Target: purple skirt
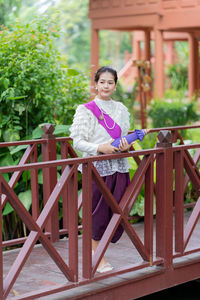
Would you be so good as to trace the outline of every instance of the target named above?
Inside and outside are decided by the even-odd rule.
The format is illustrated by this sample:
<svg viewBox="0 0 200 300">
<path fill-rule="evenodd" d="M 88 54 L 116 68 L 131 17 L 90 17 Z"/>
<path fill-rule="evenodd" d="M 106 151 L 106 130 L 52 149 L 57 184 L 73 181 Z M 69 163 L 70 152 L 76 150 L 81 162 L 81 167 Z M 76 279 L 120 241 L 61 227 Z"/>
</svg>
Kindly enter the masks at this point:
<svg viewBox="0 0 200 300">
<path fill-rule="evenodd" d="M 102 237 L 113 214 L 111 209 L 104 198 L 94 182 L 92 182 L 92 239 L 98 241 L 99 241 Z M 112 175 L 107 175 L 109 176 L 102 177 L 118 204 L 124 194 L 126 189 L 130 182 L 129 173 L 121 173 L 117 172 Z M 112 243 L 116 243 L 119 239 L 124 231 L 121 223 L 116 230 L 111 241 Z"/>
</svg>

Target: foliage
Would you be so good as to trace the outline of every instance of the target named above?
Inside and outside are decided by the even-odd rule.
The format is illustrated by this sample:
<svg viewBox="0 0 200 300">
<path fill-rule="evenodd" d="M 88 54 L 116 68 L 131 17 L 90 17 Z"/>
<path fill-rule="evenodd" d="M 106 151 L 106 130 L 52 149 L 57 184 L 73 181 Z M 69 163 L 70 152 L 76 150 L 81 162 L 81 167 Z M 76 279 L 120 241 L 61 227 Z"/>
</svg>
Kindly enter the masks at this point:
<svg viewBox="0 0 200 300">
<path fill-rule="evenodd" d="M 175 90 L 179 90 L 181 89 L 186 90 L 188 87 L 188 66 L 182 63 L 178 63 L 178 64 L 169 65 L 167 70 L 167 74 L 170 79 L 171 84 L 171 88 Z"/>
<path fill-rule="evenodd" d="M 86 76 L 73 69 L 69 68 L 56 46 L 56 41 L 59 36 L 59 29 L 47 16 L 33 21 L 29 24 L 23 24 L 19 21 L 14 25 L 8 27 L 2 26 L 0 33 L 0 137 L 0 141 L 10 141 L 24 139 L 40 138 L 43 133 L 39 124 L 49 122 L 55 125 L 55 134 L 68 135 L 69 124 L 71 124 L 73 115 L 77 105 L 85 100 L 89 96 Z M 3 212 L 3 231 L 4 239 L 21 236 L 26 233 L 19 218 L 7 202 Z M 29 172 L 24 172 L 14 189 L 19 198 L 28 210 L 31 208 L 31 185 Z M 26 146 L 0 148 L 0 166 L 14 165 L 18 164 L 24 150 Z M 39 184 L 42 185 L 42 178 L 40 170 L 39 173 Z M 4 177 L 8 182 L 11 176 L 4 173 Z M 39 147 L 38 156 L 38 160 L 41 160 L 40 149 Z M 15 230 L 16 224 L 20 224 L 19 229 Z"/>
<path fill-rule="evenodd" d="M 45 13 L 52 20 L 56 18 L 56 23 L 61 29 L 59 39 L 57 39 L 57 44 L 60 52 L 67 56 L 67 60 L 69 65 L 79 70 L 86 69 L 88 68 L 90 57 L 90 22 L 87 15 L 88 11 L 88 0 L 77 1 L 73 0 L 67 1 L 62 0 L 58 1 L 54 0 L 49 0 L 43 3 L 38 0 L 33 1 L 29 0 L 28 1 L 24 1 L 18 14 L 22 22 L 29 23 L 39 15 L 40 16 Z M 59 18 L 57 17 L 59 12 Z"/>
<path fill-rule="evenodd" d="M 142 217 L 143 217 L 145 213 L 144 211 L 145 195 L 145 190 L 143 185 L 142 188 L 132 208 L 130 212 L 130 216 L 136 215 Z M 135 160 L 131 157 L 128 158 L 128 159 L 130 166 L 129 172 L 130 178 L 131 179 L 132 179 L 138 167 L 138 166 Z M 148 137 L 147 135 L 145 138 L 142 142 L 136 141 L 134 144 L 134 149 L 139 151 L 143 149 L 143 144 L 144 140 Z M 154 166 L 154 183 L 156 179 L 155 174 L 155 163 Z M 155 214 L 156 213 L 155 202 L 154 205 L 153 214 Z M 143 158 L 141 157 L 140 157 L 141 159 Z"/>
<path fill-rule="evenodd" d="M 16 15 L 17 15 L 18 12 L 23 0 L 1 0 L 0 3 L 0 24 L 6 25 L 10 18 Z"/>
<path fill-rule="evenodd" d="M 58 1 L 54 0 L 50 0 L 46 1 L 44 6 L 39 0 L 32 1 L 30 0 L 24 0 L 18 15 L 22 21 L 26 23 L 30 22 L 39 15 L 40 17 L 43 13 L 48 14 L 50 19 L 53 19 L 59 11 L 59 17 L 56 24 L 61 28 L 61 33 L 59 39 L 57 40 L 57 44 L 61 53 L 67 57 L 67 61 L 70 66 L 78 70 L 87 70 L 90 63 L 90 20 L 88 17 L 88 12 L 89 0 L 78 1 L 74 0 L 67 1 L 63 0 Z M 132 53 L 132 33 L 122 32 L 118 32 L 107 30 L 100 30 L 100 65 L 113 65 L 118 71 L 124 64 L 124 51 L 127 50 Z"/>
<path fill-rule="evenodd" d="M 188 65 L 189 57 L 189 45 L 188 41 L 175 41 L 174 44 L 176 52 L 178 55 L 177 54 L 176 59 L 178 63 L 182 63 L 186 65 Z"/>
<path fill-rule="evenodd" d="M 88 100 L 89 98 L 89 91 L 88 86 L 89 86 L 87 74 L 79 74 L 75 76 L 69 76 L 65 81 L 66 86 L 64 91 L 65 93 L 65 97 L 60 99 L 57 103 L 56 110 L 56 117 L 58 123 L 59 121 L 59 124 L 70 124 L 72 123 L 72 119 L 78 104 L 80 104 Z"/>
<path fill-rule="evenodd" d="M 67 58 L 69 65 L 74 67 L 80 70 L 80 66 L 85 69 L 87 69 L 89 64 L 90 56 L 90 21 L 88 18 L 88 6 L 89 0 L 75 1 L 69 1 L 61 0 L 56 7 L 56 8 L 60 13 L 60 19 L 59 23 L 62 30 L 63 34 L 60 39 L 60 48 L 63 53 L 67 54 Z M 55 7 L 51 7 L 48 12 L 51 15 L 55 15 Z"/>
<path fill-rule="evenodd" d="M 36 20 L 29 24 L 22 25 L 18 22 L 8 28 L 2 27 L 0 34 L 0 100 L 1 104 L 0 111 L 0 139 L 5 141 L 23 138 L 31 133 L 34 128 L 40 123 L 49 122 L 54 123 L 54 118 L 59 118 L 63 113 L 63 109 L 67 104 L 71 107 L 81 102 L 88 95 L 86 88 L 85 77 L 74 70 L 70 70 L 61 56 L 55 44 L 55 40 L 59 35 L 57 26 L 49 21 L 46 16 L 40 20 Z M 73 115 L 69 113 L 65 118 L 65 122 L 70 122 Z"/>
<path fill-rule="evenodd" d="M 116 90 L 114 94 L 113 95 L 113 99 L 114 99 L 123 103 L 128 109 L 130 113 L 130 120 L 131 128 L 134 128 L 133 109 L 133 107 L 135 100 L 135 88 L 134 86 L 131 92 L 125 91 L 125 90 L 122 85 L 121 85 L 119 81 L 118 81 Z"/>
<path fill-rule="evenodd" d="M 199 120 L 199 116 L 196 112 L 194 102 L 186 103 L 182 101 L 178 100 L 168 101 L 170 100 L 160 100 L 158 99 L 153 101 L 148 112 L 148 114 L 151 118 L 153 123 L 153 127 L 161 127 L 178 126 L 182 126 L 191 122 L 193 122 Z"/>
<path fill-rule="evenodd" d="M 158 133 L 156 132 L 153 133 L 149 133 L 148 135 L 144 136 L 146 137 L 142 140 L 141 145 L 142 149 L 149 149 L 154 148 L 156 144 L 157 138 Z"/>
<path fill-rule="evenodd" d="M 175 100 L 183 101 L 182 100 L 184 99 L 186 92 L 184 89 L 177 90 L 175 89 L 166 89 L 164 95 L 164 100 L 168 101 L 169 102 Z"/>
<path fill-rule="evenodd" d="M 132 33 L 123 32 L 119 31 L 103 30 L 101 30 L 99 35 L 100 39 L 100 65 L 111 65 L 118 70 L 120 70 L 124 65 L 124 55 L 125 51 L 129 51 L 131 54 L 132 50 Z"/>
</svg>

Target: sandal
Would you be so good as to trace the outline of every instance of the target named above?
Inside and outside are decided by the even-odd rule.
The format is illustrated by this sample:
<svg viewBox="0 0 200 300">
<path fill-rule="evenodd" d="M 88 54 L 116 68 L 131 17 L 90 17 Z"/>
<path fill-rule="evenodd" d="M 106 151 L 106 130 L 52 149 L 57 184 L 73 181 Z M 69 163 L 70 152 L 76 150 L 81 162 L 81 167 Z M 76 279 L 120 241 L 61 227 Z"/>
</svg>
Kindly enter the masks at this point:
<svg viewBox="0 0 200 300">
<path fill-rule="evenodd" d="M 100 273 L 102 273 L 110 271 L 113 269 L 113 265 L 112 267 L 110 263 L 107 263 L 103 265 L 98 268 L 97 267 L 97 272 Z"/>
</svg>

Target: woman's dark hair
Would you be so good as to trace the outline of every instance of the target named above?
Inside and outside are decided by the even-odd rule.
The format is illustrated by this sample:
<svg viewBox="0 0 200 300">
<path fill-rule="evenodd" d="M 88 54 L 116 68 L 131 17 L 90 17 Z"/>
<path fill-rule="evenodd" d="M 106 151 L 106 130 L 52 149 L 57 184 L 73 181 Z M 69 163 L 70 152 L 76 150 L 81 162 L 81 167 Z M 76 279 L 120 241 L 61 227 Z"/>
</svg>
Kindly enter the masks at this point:
<svg viewBox="0 0 200 300">
<path fill-rule="evenodd" d="M 111 67 L 104 66 L 100 68 L 100 70 L 99 68 L 95 74 L 94 81 L 97 83 L 99 80 L 101 74 L 107 72 L 111 73 L 112 74 L 114 78 L 115 84 L 117 83 L 118 78 L 116 70 Z"/>
</svg>

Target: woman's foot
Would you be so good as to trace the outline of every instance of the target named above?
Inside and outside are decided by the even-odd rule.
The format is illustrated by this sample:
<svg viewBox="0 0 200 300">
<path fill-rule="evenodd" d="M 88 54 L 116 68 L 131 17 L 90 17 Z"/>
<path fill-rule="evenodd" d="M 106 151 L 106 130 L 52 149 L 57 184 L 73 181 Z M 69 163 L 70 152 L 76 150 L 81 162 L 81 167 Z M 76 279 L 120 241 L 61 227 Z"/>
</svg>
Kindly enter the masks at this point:
<svg viewBox="0 0 200 300">
<path fill-rule="evenodd" d="M 104 264 L 103 264 L 97 268 L 97 272 L 100 273 L 102 273 L 110 271 L 113 269 L 113 265 L 112 267 L 111 264 L 107 262 Z"/>
<path fill-rule="evenodd" d="M 112 267 L 111 264 L 106 261 L 104 257 L 103 258 L 100 263 L 97 269 L 98 274 L 99 273 L 102 273 L 110 271 L 113 269 L 113 265 Z M 95 251 L 93 250 L 92 250 L 92 254 L 93 256 Z"/>
</svg>

